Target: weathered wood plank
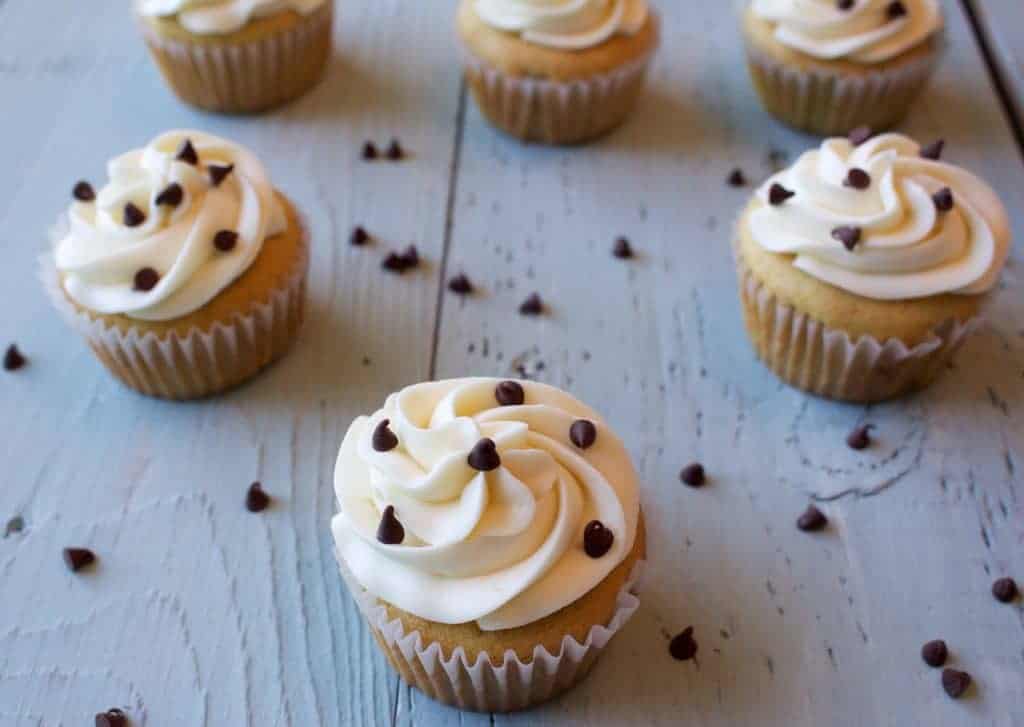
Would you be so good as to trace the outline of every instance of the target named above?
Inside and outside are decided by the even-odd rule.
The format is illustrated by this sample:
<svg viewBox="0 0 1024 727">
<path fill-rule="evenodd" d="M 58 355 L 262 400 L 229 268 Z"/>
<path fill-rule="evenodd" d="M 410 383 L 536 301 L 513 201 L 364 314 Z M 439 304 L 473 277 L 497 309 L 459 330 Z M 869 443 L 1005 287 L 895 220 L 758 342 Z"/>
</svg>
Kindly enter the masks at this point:
<svg viewBox="0 0 1024 727">
<path fill-rule="evenodd" d="M 975 19 L 991 53 L 991 57 L 1002 82 L 1018 124 L 1024 124 L 1024 7 L 1014 0 L 963 0 Z"/>
</svg>

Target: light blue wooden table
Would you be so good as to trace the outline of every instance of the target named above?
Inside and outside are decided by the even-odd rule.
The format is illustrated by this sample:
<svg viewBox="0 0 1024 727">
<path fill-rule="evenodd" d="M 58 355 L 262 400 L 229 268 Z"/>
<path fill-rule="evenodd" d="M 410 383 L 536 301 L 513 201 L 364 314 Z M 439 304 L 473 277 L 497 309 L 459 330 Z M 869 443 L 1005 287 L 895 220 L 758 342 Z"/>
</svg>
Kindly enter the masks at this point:
<svg viewBox="0 0 1024 727">
<path fill-rule="evenodd" d="M 791 158 L 816 141 L 780 128 L 760 110 L 745 76 L 731 2 L 663 0 L 664 44 L 641 109 L 631 123 L 596 146 L 567 150 L 527 148 L 491 132 L 464 94 L 450 22 L 455 1 L 339 0 L 337 53 L 326 80 L 310 97 L 260 119 L 196 114 L 171 98 L 145 54 L 125 2 L 0 0 L 0 343 L 17 341 L 31 365 L 0 379 L 0 525 L 19 515 L 26 529 L 0 539 L 0 726 L 89 725 L 96 710 L 123 704 L 138 725 L 708 725 L 1024 725 L 1024 608 L 995 603 L 988 590 L 998 574 L 1024 579 L 1024 204 L 1024 161 L 962 5 L 947 1 L 949 49 L 940 74 L 904 128 L 923 139 L 946 137 L 948 158 L 986 176 L 1007 198 L 1017 243 L 988 329 L 968 343 L 950 374 L 923 396 L 869 409 L 815 401 L 782 386 L 756 362 L 742 333 L 729 246 L 730 226 L 749 192 L 723 183 L 734 165 L 760 181 L 781 153 Z M 641 610 L 581 688 L 538 710 L 515 716 L 462 714 L 433 703 L 402 684 L 381 658 L 337 574 L 327 525 L 334 508 L 331 475 L 340 439 L 353 416 L 375 409 L 389 391 L 422 379 L 473 374 L 513 375 L 521 370 L 591 401 L 623 433 L 642 473 L 652 561 Z M 307 216 L 314 240 L 307 326 L 294 353 L 253 384 L 210 402 L 180 405 L 142 399 L 114 383 L 51 310 L 35 277 L 36 259 L 75 179 L 103 180 L 105 160 L 172 127 L 198 127 L 251 145 Z M 1020 63 L 1022 11 L 1015 0 L 971 0 L 998 64 Z M 970 698 L 953 703 L 918 656 L 921 643 L 940 636 L 979 685 Z M 407 163 L 366 165 L 358 157 L 364 139 L 385 143 L 395 135 L 413 152 Z M 379 270 L 386 251 L 415 242 L 428 263 L 402 278 Z M 102 561 L 87 578 L 66 572 L 59 552 L 72 543 L 92 546 Z M 834 525 L 822 535 L 799 534 L 792 522 L 810 499 L 819 499 Z M 701 647 L 697 662 L 674 662 L 666 638 L 691 624 Z M 848 429 L 864 421 L 877 424 L 878 445 L 857 455 L 842 444 Z M 262 480 L 277 506 L 257 517 L 241 506 L 251 481 Z M 695 458 L 706 463 L 712 484 L 697 492 L 679 484 L 678 469 Z M 463 270 L 482 290 L 468 301 L 449 294 L 442 283 Z M 550 316 L 528 320 L 515 309 L 535 289 L 549 302 Z M 621 233 L 640 251 L 632 263 L 614 260 L 608 250 Z M 352 249 L 346 239 L 356 223 L 381 238 L 372 248 Z"/>
</svg>

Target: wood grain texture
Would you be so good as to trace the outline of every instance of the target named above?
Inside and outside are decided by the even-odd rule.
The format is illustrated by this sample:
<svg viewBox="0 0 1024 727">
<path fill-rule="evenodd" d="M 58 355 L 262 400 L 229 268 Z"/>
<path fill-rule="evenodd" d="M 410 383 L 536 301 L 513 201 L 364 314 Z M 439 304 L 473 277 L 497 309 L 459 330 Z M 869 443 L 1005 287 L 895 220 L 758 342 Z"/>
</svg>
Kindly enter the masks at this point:
<svg viewBox="0 0 1024 727">
<path fill-rule="evenodd" d="M 1024 169 L 960 5 L 948 1 L 950 47 L 938 80 L 906 126 L 920 138 L 946 137 L 949 159 L 975 169 L 1008 195 L 1017 245 L 986 331 L 972 340 L 936 388 L 906 402 L 863 409 L 810 399 L 781 385 L 756 362 L 742 333 L 729 246 L 731 221 L 750 192 L 723 183 L 734 165 L 756 180 L 816 141 L 778 127 L 759 108 L 745 76 L 730 3 L 662 3 L 665 42 L 639 113 L 627 126 L 595 146 L 568 150 L 526 147 L 496 134 L 465 101 L 449 19 L 455 1 L 341 0 L 336 21 L 337 55 L 323 84 L 301 102 L 258 118 L 226 118 L 191 112 L 170 96 L 147 57 L 123 4 L 0 0 L 0 155 L 9 173 L 0 176 L 0 282 L 5 292 L 0 341 L 17 340 L 31 365 L 0 380 L 5 474 L 0 491 L 0 537 L 8 517 L 23 516 L 26 529 L 0 538 L 0 726 L 80 725 L 101 709 L 122 704 L 140 725 L 484 725 L 493 724 L 1024 725 L 1024 608 L 994 603 L 988 589 L 997 575 L 1024 577 L 1024 293 L 1020 279 Z M 338 445 L 351 417 L 377 407 L 388 392 L 421 379 L 469 374 L 526 375 L 566 387 L 601 410 L 626 439 L 643 476 L 651 559 L 642 609 L 581 688 L 536 711 L 511 717 L 465 714 L 437 705 L 400 683 L 379 655 L 338 577 L 328 525 L 334 508 L 331 477 Z M 182 405 L 146 400 L 118 387 L 56 318 L 34 277 L 35 261 L 75 179 L 102 180 L 107 158 L 172 127 L 196 127 L 233 137 L 259 151 L 276 182 L 304 211 L 313 239 L 308 324 L 294 352 L 254 383 L 215 401 Z M 980 684 L 969 699 L 952 703 L 917 655 L 924 640 L 947 638 L 956 660 Z M 393 134 L 413 153 L 403 165 L 360 163 L 359 148 L 368 137 L 385 145 Z M 428 262 L 400 278 L 379 270 L 387 250 L 415 242 Z M 820 536 L 798 533 L 792 523 L 809 499 L 820 499 L 833 524 Z M 671 661 L 666 638 L 692 623 L 701 647 L 696 664 Z M 60 562 L 60 549 L 71 544 L 90 546 L 101 558 L 94 572 L 72 576 Z M 877 425 L 877 445 L 860 455 L 842 445 L 846 431 L 864 420 Z M 680 485 L 677 471 L 692 459 L 705 462 L 712 481 L 699 492 Z M 260 479 L 276 504 L 261 516 L 243 510 L 245 487 Z M 482 289 L 468 300 L 449 294 L 439 283 L 463 269 Z M 522 318 L 515 309 L 535 289 L 550 305 L 544 318 Z M 616 235 L 629 235 L 640 255 L 627 263 L 609 255 Z M 361 250 L 346 244 L 353 224 L 363 224 L 379 239 Z"/>
<path fill-rule="evenodd" d="M 991 54 L 991 59 L 1004 86 L 1009 102 L 1013 107 L 1018 119 L 1024 119 L 1024 7 L 1014 0 L 962 0 L 973 15 Z"/>
</svg>

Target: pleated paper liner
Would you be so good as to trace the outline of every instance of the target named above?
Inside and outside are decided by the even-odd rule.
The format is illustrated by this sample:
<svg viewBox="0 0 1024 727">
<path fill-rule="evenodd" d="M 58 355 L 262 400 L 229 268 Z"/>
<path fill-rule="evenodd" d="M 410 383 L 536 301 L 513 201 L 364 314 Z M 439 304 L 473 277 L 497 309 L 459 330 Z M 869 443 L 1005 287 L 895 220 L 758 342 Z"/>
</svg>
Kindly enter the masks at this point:
<svg viewBox="0 0 1024 727">
<path fill-rule="evenodd" d="M 927 341 L 911 346 L 893 338 L 882 343 L 869 335 L 854 340 L 844 331 L 830 328 L 780 300 L 740 261 L 737 265 L 744 318 L 748 332 L 760 359 L 780 378 L 795 387 L 826 398 L 859 403 L 874 403 L 898 397 L 926 387 L 944 370 L 964 340 L 982 325 L 982 318 L 977 316 L 964 322 L 951 319 L 938 326 Z"/>
<path fill-rule="evenodd" d="M 151 53 L 172 90 L 186 103 L 205 110 L 224 113 L 253 113 L 279 106 L 304 94 L 320 80 L 330 55 L 332 44 L 332 0 L 327 0 L 321 8 L 291 26 L 262 38 L 240 42 L 196 43 L 163 37 L 140 18 L 139 24 Z"/>
</svg>

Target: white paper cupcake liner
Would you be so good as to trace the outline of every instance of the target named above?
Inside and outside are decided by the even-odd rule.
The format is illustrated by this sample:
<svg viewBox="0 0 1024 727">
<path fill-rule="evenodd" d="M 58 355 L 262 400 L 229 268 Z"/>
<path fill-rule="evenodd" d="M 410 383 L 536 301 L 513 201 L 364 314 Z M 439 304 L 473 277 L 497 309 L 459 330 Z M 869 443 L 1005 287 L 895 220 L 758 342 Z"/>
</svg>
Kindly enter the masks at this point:
<svg viewBox="0 0 1024 727">
<path fill-rule="evenodd" d="M 302 95 L 318 82 L 329 58 L 331 47 L 333 0 L 327 0 L 323 6 L 293 26 L 253 41 L 214 43 L 192 43 L 160 36 L 143 18 L 138 21 L 147 44 L 168 83 L 179 97 L 188 104 L 207 110 L 224 113 L 252 113 L 278 106 Z"/>
<path fill-rule="evenodd" d="M 752 337 L 758 355 L 775 374 L 791 385 L 817 395 L 838 400 L 865 403 L 884 401 L 925 387 L 941 373 L 965 339 L 982 325 L 983 317 L 977 316 L 962 322 L 950 318 L 934 330 L 930 339 L 911 347 L 896 338 L 881 342 L 870 336 L 862 336 L 854 340 L 844 331 L 830 328 L 781 301 L 759 281 L 741 261 L 737 266 L 742 300 L 749 327 L 758 333 Z"/>
<path fill-rule="evenodd" d="M 460 709 L 479 712 L 508 712 L 522 710 L 557 696 L 585 677 L 598 656 L 638 609 L 640 602 L 634 592 L 639 586 L 645 562 L 639 559 L 617 597 L 617 608 L 608 624 L 592 626 L 582 644 L 569 634 L 563 638 L 559 653 L 551 654 L 540 644 L 534 649 L 532 661 L 524 662 L 511 650 L 507 650 L 496 667 L 487 653 L 480 653 L 473 664 L 460 646 L 447 658 L 437 642 L 425 644 L 419 631 L 406 632 L 401 620 L 388 618 L 387 610 L 357 582 L 336 552 L 341 573 L 352 596 L 389 660 L 406 682 L 438 701 Z"/>
</svg>

